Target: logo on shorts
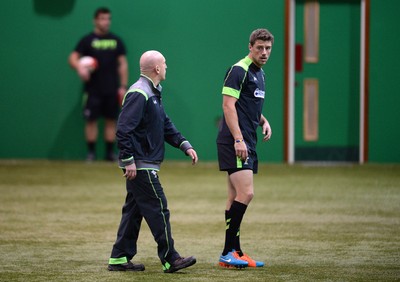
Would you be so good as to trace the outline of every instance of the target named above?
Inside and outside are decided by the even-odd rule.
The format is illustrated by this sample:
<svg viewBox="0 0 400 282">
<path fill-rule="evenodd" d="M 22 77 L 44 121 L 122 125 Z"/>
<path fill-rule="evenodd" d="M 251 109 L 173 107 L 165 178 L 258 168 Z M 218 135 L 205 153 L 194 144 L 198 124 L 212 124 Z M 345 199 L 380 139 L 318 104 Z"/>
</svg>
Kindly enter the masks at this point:
<svg viewBox="0 0 400 282">
<path fill-rule="evenodd" d="M 157 171 L 153 170 L 151 172 L 155 178 L 158 178 Z"/>
</svg>

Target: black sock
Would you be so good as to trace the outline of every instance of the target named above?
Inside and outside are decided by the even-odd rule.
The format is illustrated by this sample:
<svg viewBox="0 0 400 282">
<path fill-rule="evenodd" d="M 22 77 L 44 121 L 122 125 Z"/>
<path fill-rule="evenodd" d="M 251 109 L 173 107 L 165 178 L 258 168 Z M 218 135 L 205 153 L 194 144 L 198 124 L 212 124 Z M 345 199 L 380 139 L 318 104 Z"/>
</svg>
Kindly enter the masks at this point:
<svg viewBox="0 0 400 282">
<path fill-rule="evenodd" d="M 95 151 L 96 143 L 94 142 L 89 141 L 91 142 L 87 142 L 88 151 L 91 153 L 95 153 Z"/>
<path fill-rule="evenodd" d="M 242 256 L 243 254 L 241 250 L 240 243 L 240 227 L 236 235 L 233 250 L 234 248 L 239 254 L 239 256 Z M 229 211 L 227 209 L 225 212 L 225 218 L 226 226 L 228 226 L 229 225 L 231 220 L 229 215 Z M 224 247 L 223 255 L 225 255 L 232 250 L 232 248 L 230 248 L 229 244 L 225 244 L 229 246 Z M 225 243 L 227 240 L 227 234 L 226 232 L 226 236 Z M 228 220 L 229 218 L 229 222 Z"/>
<path fill-rule="evenodd" d="M 108 142 L 108 140 L 105 144 L 106 146 L 106 150 L 107 156 L 113 153 L 114 143 L 115 142 Z"/>
<path fill-rule="evenodd" d="M 226 255 L 227 253 L 232 251 L 236 247 L 241 247 L 236 245 L 239 241 L 239 235 L 240 225 L 247 207 L 247 205 L 241 203 L 236 201 L 234 201 L 231 206 L 229 211 L 225 211 L 226 221 L 226 227 L 225 242 L 224 249 L 222 255 Z"/>
<path fill-rule="evenodd" d="M 228 230 L 230 226 L 230 223 L 231 219 L 229 214 L 229 210 L 225 210 L 225 223 L 226 229 L 225 240 L 225 244 L 224 249 L 222 253 L 222 255 L 226 255 L 227 253 L 231 251 L 230 247 L 228 243 Z"/>
<path fill-rule="evenodd" d="M 235 245 L 234 249 L 238 252 L 239 256 L 243 256 L 243 253 L 240 246 L 240 227 L 239 227 L 235 240 L 234 247 Z"/>
</svg>

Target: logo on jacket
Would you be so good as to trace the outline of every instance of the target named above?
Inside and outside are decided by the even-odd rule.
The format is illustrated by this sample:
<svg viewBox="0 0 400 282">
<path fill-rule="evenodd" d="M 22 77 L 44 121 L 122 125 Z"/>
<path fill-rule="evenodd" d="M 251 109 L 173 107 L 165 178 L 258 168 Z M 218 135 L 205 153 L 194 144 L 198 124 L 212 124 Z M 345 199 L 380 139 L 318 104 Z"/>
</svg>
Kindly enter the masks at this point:
<svg viewBox="0 0 400 282">
<path fill-rule="evenodd" d="M 258 98 L 264 98 L 265 96 L 265 91 L 261 90 L 258 88 L 254 91 L 254 96 Z"/>
</svg>

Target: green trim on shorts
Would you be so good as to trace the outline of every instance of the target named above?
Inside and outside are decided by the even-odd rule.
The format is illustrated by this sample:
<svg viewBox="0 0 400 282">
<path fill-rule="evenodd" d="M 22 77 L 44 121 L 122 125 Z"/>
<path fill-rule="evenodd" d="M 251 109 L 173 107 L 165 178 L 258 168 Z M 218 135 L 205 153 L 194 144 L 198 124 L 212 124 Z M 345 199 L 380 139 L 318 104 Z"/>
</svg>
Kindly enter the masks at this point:
<svg viewBox="0 0 400 282">
<path fill-rule="evenodd" d="M 242 168 L 243 167 L 242 163 L 242 160 L 238 157 L 236 157 L 236 168 Z"/>
</svg>

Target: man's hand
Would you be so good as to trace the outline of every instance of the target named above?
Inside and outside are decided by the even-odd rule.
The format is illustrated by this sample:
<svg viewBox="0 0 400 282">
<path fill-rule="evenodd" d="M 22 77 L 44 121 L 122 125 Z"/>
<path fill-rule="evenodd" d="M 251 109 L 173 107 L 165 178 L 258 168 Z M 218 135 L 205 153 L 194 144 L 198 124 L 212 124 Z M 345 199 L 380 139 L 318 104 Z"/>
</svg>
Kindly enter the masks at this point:
<svg viewBox="0 0 400 282">
<path fill-rule="evenodd" d="M 90 77 L 90 73 L 89 69 L 83 66 L 78 64 L 77 71 L 78 75 L 81 79 L 81 80 L 86 82 L 89 81 Z"/>
<path fill-rule="evenodd" d="M 234 145 L 236 156 L 240 158 L 242 161 L 246 161 L 246 160 L 248 157 L 248 152 L 246 142 L 245 144 L 244 140 L 240 142 L 237 142 L 235 141 Z"/>
<path fill-rule="evenodd" d="M 136 167 L 135 163 L 132 164 L 125 167 L 125 174 L 123 176 L 127 178 L 127 180 L 133 180 L 136 176 Z"/>
<path fill-rule="evenodd" d="M 198 161 L 198 157 L 196 151 L 192 148 L 191 148 L 187 150 L 186 153 L 187 155 L 191 157 L 192 161 L 192 165 L 195 165 Z"/>
<path fill-rule="evenodd" d="M 262 116 L 261 122 L 262 130 L 263 136 L 264 134 L 263 140 L 264 142 L 269 140 L 271 138 L 272 134 L 272 130 L 268 121 L 265 117 Z"/>
</svg>

